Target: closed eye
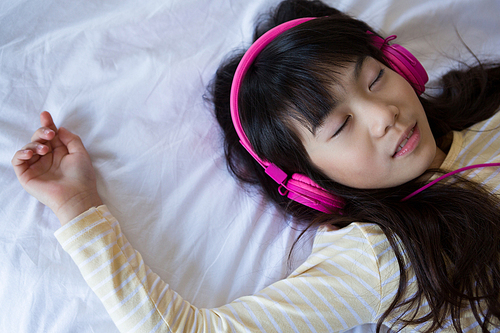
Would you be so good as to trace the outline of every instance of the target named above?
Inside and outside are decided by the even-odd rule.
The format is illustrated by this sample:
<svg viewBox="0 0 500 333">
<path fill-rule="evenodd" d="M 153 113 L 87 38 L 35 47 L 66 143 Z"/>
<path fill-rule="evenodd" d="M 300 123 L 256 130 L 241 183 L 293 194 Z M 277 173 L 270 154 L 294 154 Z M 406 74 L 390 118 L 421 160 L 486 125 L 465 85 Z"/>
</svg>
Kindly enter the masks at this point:
<svg viewBox="0 0 500 333">
<path fill-rule="evenodd" d="M 384 75 L 385 69 L 381 69 L 378 74 L 374 81 L 370 84 L 369 89 L 371 90 L 372 88 L 382 77 Z"/>
<path fill-rule="evenodd" d="M 350 115 L 348 115 L 346 119 L 339 129 L 336 131 L 332 137 L 332 138 L 338 136 L 342 131 L 348 123 L 352 116 Z"/>
</svg>

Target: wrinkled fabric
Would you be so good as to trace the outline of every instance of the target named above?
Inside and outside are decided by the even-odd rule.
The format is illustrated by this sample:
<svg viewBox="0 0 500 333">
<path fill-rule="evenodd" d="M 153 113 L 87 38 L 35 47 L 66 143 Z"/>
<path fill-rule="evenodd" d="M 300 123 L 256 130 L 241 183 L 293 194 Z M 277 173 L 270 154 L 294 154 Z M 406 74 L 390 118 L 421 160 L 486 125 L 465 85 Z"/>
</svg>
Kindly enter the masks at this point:
<svg viewBox="0 0 500 333">
<path fill-rule="evenodd" d="M 306 235 L 293 252 L 291 263 L 287 261 L 289 250 L 300 232 L 254 190 L 241 188 L 226 169 L 221 136 L 206 94 L 206 88 L 221 60 L 234 49 L 249 46 L 256 17 L 279 1 L 214 0 L 72 1 L 5 0 L 0 3 L 0 270 L 1 328 L 6 332 L 116 332 L 116 328 L 98 299 L 89 288 L 69 257 L 58 244 L 53 235 L 59 224 L 54 215 L 21 188 L 10 165 L 14 152 L 28 142 L 39 125 L 39 113 L 45 109 L 51 112 L 57 125 L 63 126 L 80 135 L 90 154 L 98 176 L 98 190 L 104 202 L 119 221 L 131 244 L 141 253 L 151 269 L 187 300 L 198 307 L 216 307 L 259 290 L 286 276 L 310 254 L 314 234 Z M 498 55 L 500 50 L 499 2 L 494 0 L 419 1 L 361 0 L 327 1 L 366 21 L 385 35 L 398 34 L 397 41 L 415 54 L 429 72 L 431 82 L 451 67 L 455 60 L 473 61 L 460 38 L 479 56 Z"/>
</svg>

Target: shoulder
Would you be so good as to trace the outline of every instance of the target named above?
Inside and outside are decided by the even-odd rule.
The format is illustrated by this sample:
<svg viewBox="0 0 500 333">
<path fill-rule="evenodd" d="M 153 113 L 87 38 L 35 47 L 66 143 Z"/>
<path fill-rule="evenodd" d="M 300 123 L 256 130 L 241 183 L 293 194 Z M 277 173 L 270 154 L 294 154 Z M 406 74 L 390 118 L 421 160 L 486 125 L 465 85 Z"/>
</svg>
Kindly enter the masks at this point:
<svg viewBox="0 0 500 333">
<path fill-rule="evenodd" d="M 317 231 L 312 252 L 308 259 L 286 279 L 287 283 L 292 284 L 303 290 L 318 290 L 325 302 L 335 305 L 336 309 L 342 309 L 342 318 L 354 317 L 353 322 L 363 323 L 368 322 L 374 322 L 382 310 L 382 301 L 385 297 L 381 281 L 379 258 L 385 243 L 383 233 L 376 225 L 361 223 L 354 223 L 344 228 L 332 231 L 322 228 Z"/>
<path fill-rule="evenodd" d="M 493 116 L 483 121 L 479 122 L 475 124 L 469 128 L 462 131 L 461 133 L 464 138 L 464 143 L 467 145 L 473 144 L 477 144 L 481 145 L 485 143 L 490 138 L 497 136 L 499 132 L 500 122 L 500 112 L 496 112 Z"/>
<path fill-rule="evenodd" d="M 460 132 L 453 132 L 453 142 L 447 157 L 441 168 L 451 171 L 467 166 L 475 164 L 490 163 L 500 163 L 500 130 L 500 112 L 498 112 L 490 118 L 480 122 L 467 129 Z M 492 189 L 496 189 L 500 183 L 500 179 L 497 176 L 497 168 L 483 168 L 470 170 L 460 174 L 471 180 L 487 185 Z"/>
<path fill-rule="evenodd" d="M 377 312 L 384 307 L 383 303 L 390 299 L 390 294 L 397 289 L 399 281 L 399 267 L 393 251 L 387 238 L 379 226 L 369 223 L 353 223 L 343 229 L 331 231 L 325 228 L 318 230 L 311 254 L 304 264 L 299 267 L 290 277 L 303 276 L 323 276 L 328 279 L 332 285 L 350 289 L 353 294 L 365 298 L 371 299 L 379 304 Z"/>
<path fill-rule="evenodd" d="M 333 255 L 337 255 L 341 253 L 349 253 L 354 257 L 361 259 L 361 257 L 369 258 L 376 261 L 380 259 L 390 246 L 387 237 L 378 225 L 370 223 L 353 223 L 348 226 L 339 230 L 329 230 L 325 228 L 321 228 L 318 232 L 316 236 L 313 248 L 313 253 L 320 252 L 324 254 L 327 252 Z"/>
<path fill-rule="evenodd" d="M 341 266 L 345 266 L 346 271 L 353 272 L 352 265 L 362 269 L 366 273 L 379 281 L 379 263 L 389 245 L 388 241 L 381 229 L 376 224 L 364 223 L 353 223 L 348 226 L 339 230 L 329 230 L 326 228 L 320 228 L 317 232 L 314 242 L 312 252 L 304 264 L 295 271 L 292 275 L 297 274 L 301 274 L 304 270 L 321 265 L 324 269 L 337 269 Z"/>
</svg>

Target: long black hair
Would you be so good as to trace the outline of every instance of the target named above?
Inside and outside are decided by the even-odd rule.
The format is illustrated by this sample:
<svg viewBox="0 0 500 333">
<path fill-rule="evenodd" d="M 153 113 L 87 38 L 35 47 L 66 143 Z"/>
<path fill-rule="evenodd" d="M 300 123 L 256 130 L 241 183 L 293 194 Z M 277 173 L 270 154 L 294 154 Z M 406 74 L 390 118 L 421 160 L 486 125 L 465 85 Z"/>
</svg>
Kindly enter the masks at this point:
<svg viewBox="0 0 500 333">
<path fill-rule="evenodd" d="M 394 310 L 398 310 L 398 320 L 404 324 L 432 323 L 426 328 L 430 332 L 442 326 L 450 315 L 454 326 L 460 332 L 460 314 L 463 309 L 469 307 L 485 333 L 493 318 L 500 319 L 500 214 L 498 197 L 473 182 L 457 177 L 454 185 L 437 184 L 408 201 L 400 202 L 401 198 L 423 185 L 418 179 L 390 189 L 362 190 L 348 187 L 331 180 L 313 166 L 301 141 L 291 124 L 291 118 L 311 128 L 321 124 L 335 102 L 327 87 L 336 82 L 338 74 L 335 70 L 364 57 L 372 57 L 387 65 L 385 58 L 378 48 L 374 47 L 366 31 L 375 31 L 368 25 L 318 1 L 291 0 L 282 2 L 269 16 L 262 19 L 255 29 L 254 40 L 272 27 L 295 18 L 314 16 L 320 18 L 302 24 L 282 34 L 263 50 L 245 76 L 240 93 L 239 109 L 243 127 L 258 156 L 274 163 L 289 174 L 297 172 L 308 175 L 323 187 L 345 198 L 347 203 L 342 216 L 325 214 L 293 202 L 279 194 L 278 186 L 240 145 L 230 117 L 229 96 L 232 78 L 243 53 L 235 54 L 219 67 L 211 87 L 211 91 L 217 119 L 225 134 L 226 156 L 230 169 L 242 182 L 261 186 L 265 194 L 278 205 L 307 225 L 331 224 L 341 227 L 358 221 L 376 223 L 386 235 L 395 253 L 400 269 L 399 287 L 395 299 L 379 320 L 378 329 Z M 449 72 L 442 77 L 440 95 L 420 97 L 434 136 L 438 139 L 453 130 L 462 130 L 493 115 L 500 105 L 500 66 L 483 64 L 478 61 L 477 65 Z M 406 292 L 408 277 L 405 267 L 409 262 L 417 276 L 418 292 L 409 298 Z M 419 318 L 416 311 L 399 314 L 401 309 L 419 308 L 425 301 L 429 302 L 430 312 Z M 427 170 L 432 174 L 440 170 Z"/>
</svg>

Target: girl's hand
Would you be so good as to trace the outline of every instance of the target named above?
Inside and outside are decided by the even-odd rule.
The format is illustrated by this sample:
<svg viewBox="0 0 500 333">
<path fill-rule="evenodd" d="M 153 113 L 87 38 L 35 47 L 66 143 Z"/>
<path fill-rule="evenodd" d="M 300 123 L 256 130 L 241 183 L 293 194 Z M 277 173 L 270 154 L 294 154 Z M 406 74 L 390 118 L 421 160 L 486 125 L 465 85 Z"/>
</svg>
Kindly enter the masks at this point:
<svg viewBox="0 0 500 333">
<path fill-rule="evenodd" d="M 102 201 L 97 193 L 95 173 L 89 155 L 78 136 L 63 128 L 57 129 L 49 112 L 43 112 L 40 117 L 42 127 L 35 132 L 30 142 L 20 150 L 16 152 L 12 160 L 12 164 L 19 181 L 25 190 L 51 209 L 63 225 L 89 208 L 101 205 Z"/>
</svg>

